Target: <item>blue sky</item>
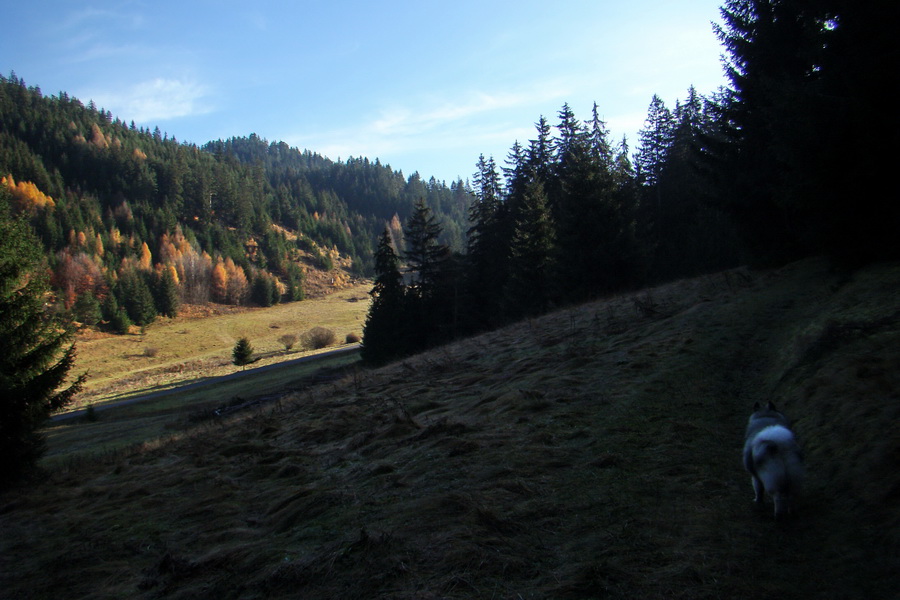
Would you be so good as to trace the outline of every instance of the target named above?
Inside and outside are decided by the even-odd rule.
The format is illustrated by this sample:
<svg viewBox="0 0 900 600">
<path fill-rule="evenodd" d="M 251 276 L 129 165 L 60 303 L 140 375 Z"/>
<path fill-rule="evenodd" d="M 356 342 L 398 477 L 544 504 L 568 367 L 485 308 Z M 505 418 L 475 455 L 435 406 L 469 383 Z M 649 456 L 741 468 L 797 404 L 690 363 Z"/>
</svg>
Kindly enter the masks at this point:
<svg viewBox="0 0 900 600">
<path fill-rule="evenodd" d="M 672 108 L 692 84 L 704 95 L 725 84 L 720 59 L 722 49 L 711 30 L 722 0 L 540 1 L 381 1 L 318 0 L 233 2 L 222 0 L 83 2 L 34 0 L 7 4 L 0 44 L 0 73 L 15 74 L 48 95 L 64 91 L 86 103 L 91 100 L 125 121 L 161 129 L 179 140 L 197 143 L 251 133 L 336 158 L 367 155 L 402 171 L 447 181 L 470 178 L 480 152 L 502 163 L 515 140 L 526 145 L 541 114 L 555 125 L 560 107 L 567 101 L 580 119 L 588 119 L 594 100 L 614 139 L 626 134 L 633 149 L 654 92 Z"/>
</svg>

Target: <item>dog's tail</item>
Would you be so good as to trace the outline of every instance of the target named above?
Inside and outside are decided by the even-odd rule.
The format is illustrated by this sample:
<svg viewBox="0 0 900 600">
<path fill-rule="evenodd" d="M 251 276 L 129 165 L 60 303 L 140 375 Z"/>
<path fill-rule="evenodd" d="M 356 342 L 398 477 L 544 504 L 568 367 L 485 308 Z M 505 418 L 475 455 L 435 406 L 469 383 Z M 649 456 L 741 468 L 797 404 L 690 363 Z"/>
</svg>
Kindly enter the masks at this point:
<svg viewBox="0 0 900 600">
<path fill-rule="evenodd" d="M 779 518 L 791 513 L 791 500 L 799 491 L 804 475 L 804 469 L 801 455 L 792 433 L 787 428 L 776 426 L 767 428 L 757 436 L 752 448 L 753 462 L 757 475 L 762 482 L 767 493 L 773 497 L 775 505 L 775 517 Z"/>
</svg>

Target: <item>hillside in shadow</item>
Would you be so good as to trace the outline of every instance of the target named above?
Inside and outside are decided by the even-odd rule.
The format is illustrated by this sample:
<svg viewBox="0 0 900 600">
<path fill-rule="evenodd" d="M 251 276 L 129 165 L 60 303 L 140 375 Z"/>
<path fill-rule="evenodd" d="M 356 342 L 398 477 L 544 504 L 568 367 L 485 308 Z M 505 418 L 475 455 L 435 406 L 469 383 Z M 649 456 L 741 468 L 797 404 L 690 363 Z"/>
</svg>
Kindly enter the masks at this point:
<svg viewBox="0 0 900 600">
<path fill-rule="evenodd" d="M 900 572 L 900 397 L 900 264 L 883 264 L 846 274 L 815 258 L 770 271 L 736 270 L 603 299 L 440 348 L 378 370 L 360 371 L 347 379 L 155 443 L 52 470 L 42 482 L 0 496 L 0 587 L 5 598 L 864 598 L 895 598 Z M 795 519 L 778 524 L 769 505 L 757 511 L 740 458 L 744 425 L 754 402 L 773 400 L 793 419 L 806 455 L 808 479 Z"/>
</svg>

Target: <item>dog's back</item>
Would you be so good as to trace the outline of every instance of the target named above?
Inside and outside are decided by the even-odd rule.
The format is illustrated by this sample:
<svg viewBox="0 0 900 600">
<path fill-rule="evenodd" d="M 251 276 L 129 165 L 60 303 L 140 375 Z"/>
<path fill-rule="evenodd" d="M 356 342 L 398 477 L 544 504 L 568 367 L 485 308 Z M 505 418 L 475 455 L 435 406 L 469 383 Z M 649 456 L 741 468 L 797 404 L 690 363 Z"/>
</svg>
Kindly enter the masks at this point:
<svg viewBox="0 0 900 600">
<path fill-rule="evenodd" d="M 772 495 L 775 503 L 775 517 L 780 518 L 791 512 L 791 499 L 798 492 L 803 474 L 802 454 L 786 417 L 770 402 L 765 409 L 761 409 L 758 404 L 754 406 L 754 412 L 749 419 L 743 453 L 744 466 L 751 475 L 757 504 L 764 502 L 764 494 Z"/>
</svg>

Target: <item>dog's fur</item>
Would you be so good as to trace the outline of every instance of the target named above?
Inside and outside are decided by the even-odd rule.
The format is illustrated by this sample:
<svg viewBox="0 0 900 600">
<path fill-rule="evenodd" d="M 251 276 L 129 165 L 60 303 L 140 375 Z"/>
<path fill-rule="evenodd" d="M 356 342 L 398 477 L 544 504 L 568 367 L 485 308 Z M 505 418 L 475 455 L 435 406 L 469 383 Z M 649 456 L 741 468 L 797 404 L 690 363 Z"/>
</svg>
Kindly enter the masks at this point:
<svg viewBox="0 0 900 600">
<path fill-rule="evenodd" d="M 746 432 L 746 439 L 743 451 L 743 464 L 752 477 L 752 483 L 755 494 L 754 501 L 759 504 L 764 503 L 764 494 L 772 495 L 775 505 L 775 518 L 780 519 L 792 513 L 792 500 L 799 490 L 804 473 L 802 454 L 788 420 L 783 414 L 778 411 L 773 403 L 769 402 L 766 408 L 761 408 L 757 402 L 754 406 L 754 411 L 749 420 Z"/>
</svg>

